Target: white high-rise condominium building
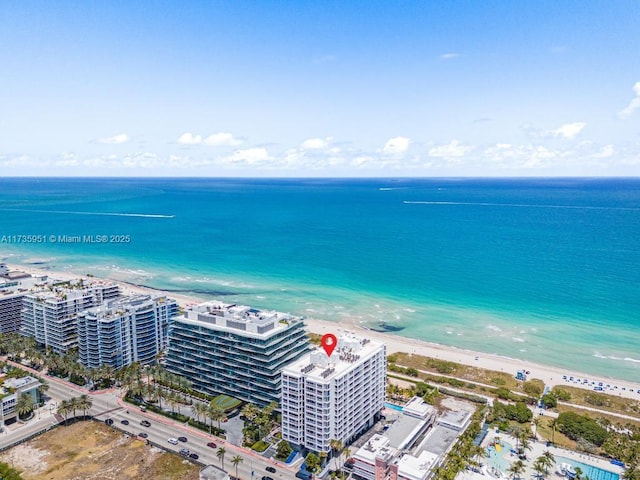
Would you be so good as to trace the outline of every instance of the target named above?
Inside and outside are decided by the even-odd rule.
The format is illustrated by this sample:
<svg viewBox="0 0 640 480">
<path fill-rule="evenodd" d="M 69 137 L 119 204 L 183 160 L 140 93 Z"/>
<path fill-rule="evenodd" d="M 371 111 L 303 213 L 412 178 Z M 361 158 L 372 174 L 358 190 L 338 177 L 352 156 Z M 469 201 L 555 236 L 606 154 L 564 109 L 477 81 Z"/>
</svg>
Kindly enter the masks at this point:
<svg viewBox="0 0 640 480">
<path fill-rule="evenodd" d="M 106 302 L 101 306 L 79 313 L 77 325 L 80 362 L 87 367 L 94 368 L 104 365 L 119 368 L 137 361 L 143 364 L 153 363 L 157 355 L 166 348 L 168 326 L 170 319 L 178 314 L 178 306 L 175 300 L 160 296 L 153 298 L 147 295 L 130 296 Z"/>
<path fill-rule="evenodd" d="M 346 334 L 338 338 L 338 344 L 330 357 L 322 350 L 318 349 L 286 367 L 282 374 L 282 437 L 298 449 L 306 449 L 317 452 L 330 452 L 330 440 L 336 439 L 347 445 L 374 423 L 376 417 L 382 409 L 385 396 L 386 372 L 386 348 L 384 344 Z"/>
<path fill-rule="evenodd" d="M 55 353 L 63 354 L 77 345 L 77 314 L 92 307 L 99 306 L 105 301 L 118 297 L 120 293 L 118 284 L 96 281 L 90 283 L 80 280 L 55 284 L 51 288 L 25 296 L 23 300 L 22 322 L 20 331 L 22 335 L 33 337 L 38 343 L 51 348 Z"/>
</svg>

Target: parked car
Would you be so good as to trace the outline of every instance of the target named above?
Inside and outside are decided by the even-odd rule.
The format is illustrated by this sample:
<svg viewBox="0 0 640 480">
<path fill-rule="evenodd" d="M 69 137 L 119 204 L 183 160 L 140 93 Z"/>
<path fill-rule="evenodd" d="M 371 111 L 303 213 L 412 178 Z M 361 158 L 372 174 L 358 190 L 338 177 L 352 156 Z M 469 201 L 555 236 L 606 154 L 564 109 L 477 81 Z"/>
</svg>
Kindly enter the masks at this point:
<svg viewBox="0 0 640 480">
<path fill-rule="evenodd" d="M 129 425 L 129 421 L 125 419 L 123 419 L 122 421 L 121 419 L 121 424 L 125 425 Z"/>
<path fill-rule="evenodd" d="M 177 445 L 178 444 L 178 440 L 174 438 L 170 438 L 169 437 L 168 442 L 173 445 Z"/>
<path fill-rule="evenodd" d="M 261 480 L 273 480 L 272 477 L 267 476 L 263 476 Z"/>
<path fill-rule="evenodd" d="M 151 423 L 150 422 L 146 420 L 142 420 L 139 424 L 145 427 L 150 427 L 151 425 Z"/>
<path fill-rule="evenodd" d="M 180 455 L 187 456 L 189 456 L 190 453 L 188 449 L 184 448 L 179 451 Z"/>
<path fill-rule="evenodd" d="M 192 453 L 188 456 L 192 459 L 197 460 L 199 459 L 199 455 L 195 453 Z"/>
<path fill-rule="evenodd" d="M 144 432 L 142 432 L 137 435 L 140 437 L 146 439 L 148 438 L 148 434 Z"/>
<path fill-rule="evenodd" d="M 211 448 L 217 448 L 217 444 L 213 442 L 209 442 L 208 444 L 207 442 L 207 446 Z"/>
<path fill-rule="evenodd" d="M 275 468 L 271 466 L 267 466 L 266 469 L 268 472 L 272 473 L 276 473 L 276 469 Z"/>
<path fill-rule="evenodd" d="M 183 436 L 179 437 L 178 436 L 178 440 L 181 442 L 187 442 L 187 438 Z"/>
<path fill-rule="evenodd" d="M 112 419 L 109 418 L 105 420 L 105 424 L 109 426 L 113 425 L 114 422 L 113 419 Z"/>
</svg>

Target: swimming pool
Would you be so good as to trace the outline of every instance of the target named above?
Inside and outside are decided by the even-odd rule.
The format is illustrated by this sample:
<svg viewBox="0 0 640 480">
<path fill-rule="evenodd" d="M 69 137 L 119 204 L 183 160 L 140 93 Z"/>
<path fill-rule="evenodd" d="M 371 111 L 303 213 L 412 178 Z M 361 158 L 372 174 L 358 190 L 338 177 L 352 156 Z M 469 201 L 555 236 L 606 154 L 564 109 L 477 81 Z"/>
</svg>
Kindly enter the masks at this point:
<svg viewBox="0 0 640 480">
<path fill-rule="evenodd" d="M 563 463 L 568 463 L 574 467 L 579 467 L 583 473 L 582 478 L 587 477 L 591 480 L 619 480 L 619 475 L 615 473 L 590 465 L 564 457 L 556 456 L 555 458 L 556 464 Z"/>
<path fill-rule="evenodd" d="M 511 463 L 509 459 L 511 450 L 513 449 L 513 446 L 501 439 L 499 450 L 499 452 L 494 445 L 487 447 L 487 455 L 485 459 L 490 471 L 492 469 L 498 470 L 505 475 Z"/>
<path fill-rule="evenodd" d="M 384 401 L 384 406 L 387 408 L 392 409 L 398 411 L 403 411 L 403 407 L 391 403 L 385 402 Z"/>
</svg>

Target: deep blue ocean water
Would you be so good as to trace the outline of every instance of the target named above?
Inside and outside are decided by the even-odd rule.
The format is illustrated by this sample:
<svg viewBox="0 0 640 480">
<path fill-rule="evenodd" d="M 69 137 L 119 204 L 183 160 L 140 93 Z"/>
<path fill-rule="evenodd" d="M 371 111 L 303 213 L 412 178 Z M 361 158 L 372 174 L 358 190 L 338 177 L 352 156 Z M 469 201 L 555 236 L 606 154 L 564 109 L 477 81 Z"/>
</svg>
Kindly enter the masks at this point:
<svg viewBox="0 0 640 480">
<path fill-rule="evenodd" d="M 130 243 L 0 243 L 0 259 L 111 277 L 168 290 L 175 290 L 330 320 L 355 319 L 377 328 L 384 324 L 398 329 L 399 335 L 600 374 L 640 381 L 640 179 L 120 179 L 0 179 L 0 235 L 130 235 Z"/>
</svg>

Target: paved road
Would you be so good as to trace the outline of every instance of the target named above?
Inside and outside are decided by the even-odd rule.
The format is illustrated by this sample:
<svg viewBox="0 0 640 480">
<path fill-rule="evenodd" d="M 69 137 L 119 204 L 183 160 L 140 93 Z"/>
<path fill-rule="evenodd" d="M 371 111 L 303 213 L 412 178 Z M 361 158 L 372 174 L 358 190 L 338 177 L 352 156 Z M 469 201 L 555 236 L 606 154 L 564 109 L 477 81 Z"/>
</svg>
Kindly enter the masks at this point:
<svg viewBox="0 0 640 480">
<path fill-rule="evenodd" d="M 112 419 L 116 426 L 135 436 L 143 432 L 148 434 L 148 439 L 177 453 L 183 447 L 199 455 L 199 462 L 221 467 L 221 461 L 216 457 L 217 448 L 208 447 L 207 443 L 214 442 L 218 447 L 225 447 L 224 467 L 230 474 L 235 476 L 235 468 L 230 461 L 238 454 L 244 461 L 238 466 L 238 476 L 244 480 L 251 480 L 253 471 L 253 480 L 260 480 L 262 476 L 269 476 L 277 480 L 295 480 L 296 469 L 285 466 L 264 458 L 255 452 L 237 446 L 201 431 L 156 414 L 148 412 L 142 412 L 136 407 L 123 402 L 116 389 L 98 392 L 89 392 L 79 387 L 54 377 L 46 377 L 49 385 L 48 395 L 51 399 L 46 406 L 39 409 L 40 418 L 36 415 L 33 420 L 22 426 L 16 427 L 11 433 L 0 435 L 0 448 L 20 439 L 25 438 L 57 422 L 51 413 L 55 413 L 57 404 L 62 400 L 86 394 L 91 397 L 93 404 L 89 413 L 99 420 Z M 185 436 L 189 441 L 174 446 L 168 443 L 168 438 L 176 438 Z M 275 474 L 265 471 L 268 465 L 276 468 Z M 151 423 L 151 427 L 144 427 L 140 423 L 144 419 Z M 127 420 L 129 425 L 121 424 L 122 420 Z M 16 365 L 25 370 L 31 370 L 21 365 Z M 33 373 L 43 376 L 38 371 Z M 76 413 L 82 416 L 82 411 Z"/>
</svg>

